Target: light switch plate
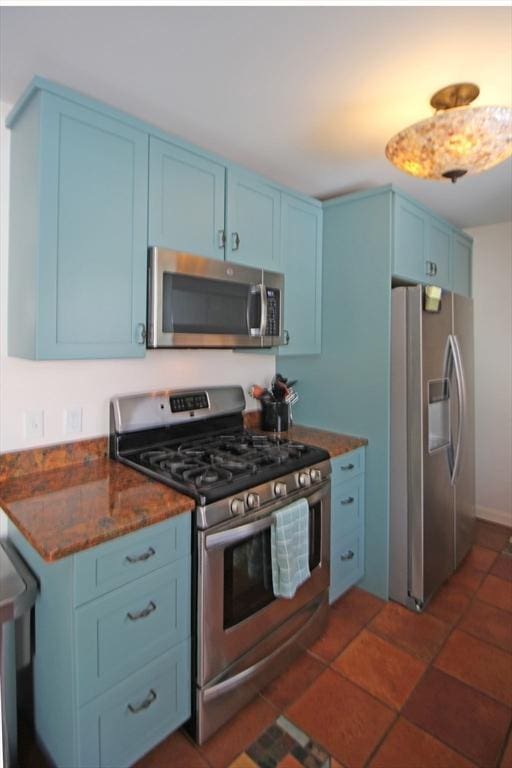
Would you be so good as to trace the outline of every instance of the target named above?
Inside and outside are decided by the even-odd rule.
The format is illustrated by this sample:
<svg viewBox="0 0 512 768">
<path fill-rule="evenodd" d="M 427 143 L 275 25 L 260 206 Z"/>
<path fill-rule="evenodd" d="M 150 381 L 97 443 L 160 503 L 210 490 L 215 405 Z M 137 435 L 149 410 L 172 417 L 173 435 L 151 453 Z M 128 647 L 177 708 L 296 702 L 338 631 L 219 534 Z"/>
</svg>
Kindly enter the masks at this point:
<svg viewBox="0 0 512 768">
<path fill-rule="evenodd" d="M 24 437 L 26 441 L 31 442 L 41 440 L 44 435 L 44 410 L 31 410 L 23 412 L 23 425 Z"/>
<path fill-rule="evenodd" d="M 69 408 L 64 412 L 64 430 L 65 434 L 77 434 L 82 432 L 82 408 L 80 406 Z"/>
</svg>

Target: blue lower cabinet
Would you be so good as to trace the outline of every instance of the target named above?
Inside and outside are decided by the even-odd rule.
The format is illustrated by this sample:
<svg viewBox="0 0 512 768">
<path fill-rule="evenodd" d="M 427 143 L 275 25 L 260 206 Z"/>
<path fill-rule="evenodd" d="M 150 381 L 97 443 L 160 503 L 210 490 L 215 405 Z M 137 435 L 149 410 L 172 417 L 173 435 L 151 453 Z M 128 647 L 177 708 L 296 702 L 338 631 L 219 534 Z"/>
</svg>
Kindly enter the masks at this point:
<svg viewBox="0 0 512 768">
<path fill-rule="evenodd" d="M 79 764 L 81 768 L 124 768 L 129 766 L 190 717 L 190 642 L 184 642 L 161 656 L 155 661 L 142 668 L 118 685 L 80 709 L 78 714 L 79 748 Z"/>
<path fill-rule="evenodd" d="M 364 447 L 355 451 L 332 459 L 331 524 L 331 573 L 329 599 L 331 604 L 364 576 L 364 484 L 365 480 L 364 469 Z M 340 479 L 344 467 L 350 476 L 347 480 Z"/>
<path fill-rule="evenodd" d="M 191 705 L 190 659 L 191 577 L 191 515 L 187 513 L 52 563 L 46 563 L 13 525 L 9 523 L 8 536 L 37 577 L 40 587 L 35 606 L 35 653 L 33 661 L 34 716 L 37 738 L 57 768 L 119 768 L 130 765 L 189 718 Z"/>
<path fill-rule="evenodd" d="M 75 558 L 74 568 L 75 606 L 80 605 L 150 573 L 182 558 L 184 553 L 190 548 L 190 516 L 180 515 L 166 521 L 118 538 L 83 552 Z"/>
<path fill-rule="evenodd" d="M 184 558 L 137 581 L 97 599 L 77 610 L 75 615 L 77 674 L 77 691 L 80 704 L 84 703 L 123 679 L 142 665 L 155 658 L 190 635 L 190 559 Z"/>
</svg>

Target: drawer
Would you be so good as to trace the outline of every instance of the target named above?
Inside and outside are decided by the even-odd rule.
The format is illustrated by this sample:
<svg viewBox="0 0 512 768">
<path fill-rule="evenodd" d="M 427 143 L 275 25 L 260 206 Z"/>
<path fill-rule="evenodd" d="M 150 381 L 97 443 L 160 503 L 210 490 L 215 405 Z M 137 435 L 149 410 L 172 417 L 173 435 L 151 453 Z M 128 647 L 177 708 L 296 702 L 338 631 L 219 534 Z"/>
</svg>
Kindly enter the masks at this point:
<svg viewBox="0 0 512 768">
<path fill-rule="evenodd" d="M 331 503 L 331 535 L 335 537 L 342 533 L 348 533 L 356 528 L 362 528 L 364 521 L 364 475 L 360 475 L 350 480 L 338 484 L 332 488 Z"/>
<path fill-rule="evenodd" d="M 358 449 L 333 458 L 331 458 L 331 466 L 332 474 L 331 479 L 332 485 L 336 485 L 364 472 L 364 446 Z"/>
<path fill-rule="evenodd" d="M 178 561 L 75 610 L 75 637 L 78 701 L 81 706 L 190 635 L 191 597 L 190 591 L 191 573 L 191 562 L 189 557 Z"/>
<path fill-rule="evenodd" d="M 79 710 L 78 715 L 79 749 L 79 768 L 124 768 L 132 765 L 144 754 L 177 728 L 189 718 L 191 697 L 190 660 L 190 642 L 186 641 L 135 673 L 121 683 Z"/>
<path fill-rule="evenodd" d="M 186 513 L 82 552 L 74 556 L 74 604 L 79 605 L 152 572 L 191 553 L 190 514 Z"/>
<path fill-rule="evenodd" d="M 364 535 L 362 530 L 357 530 L 349 534 L 345 534 L 331 540 L 331 580 L 329 598 L 331 603 L 339 597 L 352 586 L 361 579 L 364 574 Z"/>
</svg>

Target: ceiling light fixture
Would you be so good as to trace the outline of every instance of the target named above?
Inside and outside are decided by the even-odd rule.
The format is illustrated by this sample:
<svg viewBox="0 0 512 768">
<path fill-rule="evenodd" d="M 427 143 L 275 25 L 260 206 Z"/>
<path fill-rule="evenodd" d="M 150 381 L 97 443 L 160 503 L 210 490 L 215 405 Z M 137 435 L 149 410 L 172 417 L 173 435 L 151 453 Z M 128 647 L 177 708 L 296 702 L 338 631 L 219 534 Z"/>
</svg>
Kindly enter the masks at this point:
<svg viewBox="0 0 512 768">
<path fill-rule="evenodd" d="M 468 107 L 479 94 L 479 87 L 471 83 L 459 83 L 442 88 L 431 97 L 430 104 L 437 111 L 432 117 L 414 124 L 395 135 L 386 146 L 386 156 L 399 169 L 414 176 L 427 179 L 450 179 L 453 183 L 466 174 L 477 174 L 506 160 L 512 153 L 512 108 L 496 106 Z"/>
</svg>

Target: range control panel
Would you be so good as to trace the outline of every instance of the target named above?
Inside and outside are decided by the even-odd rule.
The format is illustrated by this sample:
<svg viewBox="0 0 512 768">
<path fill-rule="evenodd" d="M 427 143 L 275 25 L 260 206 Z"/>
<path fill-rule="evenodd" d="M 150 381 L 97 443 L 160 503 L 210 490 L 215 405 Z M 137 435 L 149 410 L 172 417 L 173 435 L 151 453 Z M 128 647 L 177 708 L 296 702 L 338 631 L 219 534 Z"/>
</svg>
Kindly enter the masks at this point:
<svg viewBox="0 0 512 768">
<path fill-rule="evenodd" d="M 171 396 L 170 399 L 170 406 L 172 413 L 178 413 L 186 411 L 193 411 L 203 409 L 207 409 L 209 406 L 208 400 L 206 392 L 194 392 Z"/>
<path fill-rule="evenodd" d="M 266 288 L 267 300 L 267 318 L 266 331 L 265 335 L 270 336 L 280 336 L 280 292 L 278 289 Z"/>
</svg>

